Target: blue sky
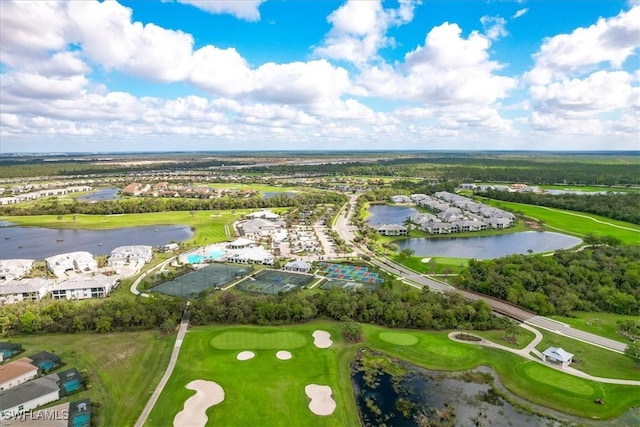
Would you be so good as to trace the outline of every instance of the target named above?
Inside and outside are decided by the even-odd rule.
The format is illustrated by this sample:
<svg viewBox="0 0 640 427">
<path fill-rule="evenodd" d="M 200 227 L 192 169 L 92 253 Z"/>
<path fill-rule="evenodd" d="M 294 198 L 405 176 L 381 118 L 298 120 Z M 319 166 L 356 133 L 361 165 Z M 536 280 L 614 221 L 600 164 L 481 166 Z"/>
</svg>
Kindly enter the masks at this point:
<svg viewBox="0 0 640 427">
<path fill-rule="evenodd" d="M 639 1 L 591 0 L 492 0 L 352 1 L 308 0 L 187 0 L 86 2 L 0 1 L 0 153 L 19 152 L 318 149 L 593 150 L 639 150 L 640 70 Z"/>
</svg>

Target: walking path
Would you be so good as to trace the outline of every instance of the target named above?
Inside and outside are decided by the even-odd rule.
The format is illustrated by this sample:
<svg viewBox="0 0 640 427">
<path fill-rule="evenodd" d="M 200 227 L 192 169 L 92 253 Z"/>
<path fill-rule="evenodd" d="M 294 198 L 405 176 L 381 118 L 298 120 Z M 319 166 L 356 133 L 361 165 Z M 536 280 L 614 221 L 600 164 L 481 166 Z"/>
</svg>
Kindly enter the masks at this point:
<svg viewBox="0 0 640 427">
<path fill-rule="evenodd" d="M 456 331 L 449 333 L 448 337 L 454 341 L 466 344 L 472 344 L 495 348 L 510 352 L 518 355 L 526 359 L 536 362 L 565 373 L 578 377 L 597 382 L 624 385 L 629 385 L 640 386 L 640 381 L 636 380 L 617 379 L 611 378 L 595 377 L 571 367 L 562 368 L 553 364 L 543 362 L 541 353 L 535 348 L 543 338 L 542 333 L 536 329 L 522 322 L 519 326 L 534 333 L 535 337 L 527 346 L 522 349 L 515 349 L 498 344 L 480 337 L 480 341 L 469 341 L 456 338 L 456 335 L 461 334 L 461 331 Z M 531 355 L 532 351 L 536 356 Z"/>
<path fill-rule="evenodd" d="M 165 372 L 136 423 L 134 427 L 142 427 L 145 423 L 149 415 L 170 377 L 176 364 L 180 349 L 188 327 L 188 321 L 182 321 L 180 325 L 176 340 L 169 363 Z"/>
<path fill-rule="evenodd" d="M 175 256 L 146 271 L 135 280 L 131 285 L 130 290 L 133 294 L 137 296 L 139 295 L 143 297 L 149 297 L 149 294 L 145 293 L 140 293 L 137 289 L 137 287 L 142 280 L 148 275 L 152 272 L 158 269 L 164 269 L 166 266 L 168 264 L 176 258 Z"/>
</svg>

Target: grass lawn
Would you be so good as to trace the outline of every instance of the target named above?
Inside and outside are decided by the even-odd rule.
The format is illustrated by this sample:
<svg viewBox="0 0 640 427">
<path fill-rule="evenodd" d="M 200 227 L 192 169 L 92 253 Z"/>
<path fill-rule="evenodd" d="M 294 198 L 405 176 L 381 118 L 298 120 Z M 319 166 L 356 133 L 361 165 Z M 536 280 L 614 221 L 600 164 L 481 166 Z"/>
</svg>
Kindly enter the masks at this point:
<svg viewBox="0 0 640 427">
<path fill-rule="evenodd" d="M 0 217 L 0 220 L 8 221 L 23 226 L 34 226 L 50 228 L 91 229 L 97 230 L 157 225 L 173 225 L 178 224 L 190 226 L 194 231 L 194 235 L 187 243 L 202 245 L 227 240 L 224 227 L 227 223 L 232 231 L 231 223 L 247 211 L 194 211 L 194 213 L 184 211 L 111 215 L 75 215 L 75 221 L 73 215 L 64 215 L 60 221 L 56 215 L 20 216 Z"/>
<path fill-rule="evenodd" d="M 541 352 L 551 346 L 556 347 L 560 347 L 570 353 L 574 354 L 572 367 L 594 376 L 625 379 L 640 380 L 640 370 L 635 362 L 625 355 L 604 349 L 566 337 L 543 331 L 544 339 L 535 347 Z M 640 396 L 640 389 L 637 394 Z"/>
<path fill-rule="evenodd" d="M 640 243 L 640 226 L 630 223 L 615 220 L 587 213 L 569 211 L 516 203 L 483 199 L 482 202 L 496 207 L 509 209 L 516 212 L 520 211 L 526 216 L 544 221 L 544 224 L 553 231 L 555 230 L 562 231 L 580 236 L 591 234 L 595 236 L 611 236 L 619 239 L 625 244 L 636 244 Z"/>
<path fill-rule="evenodd" d="M 574 328 L 615 340 L 626 343 L 630 342 L 625 337 L 617 333 L 617 329 L 616 320 L 639 321 L 638 316 L 631 316 L 615 314 L 595 312 L 572 312 L 572 317 L 558 316 L 551 316 L 552 319 L 568 324 Z"/>
<path fill-rule="evenodd" d="M 469 331 L 473 334 L 484 338 L 497 344 L 516 349 L 522 349 L 535 338 L 535 334 L 529 330 L 519 327 L 517 330 L 516 341 L 514 342 L 508 341 L 504 339 L 505 334 L 505 330 Z"/>
<path fill-rule="evenodd" d="M 429 274 L 458 274 L 464 267 L 468 265 L 468 259 L 462 258 L 440 257 L 431 257 L 430 262 L 421 262 L 426 257 L 418 256 L 414 256 L 407 258 L 397 254 L 389 257 L 395 262 L 405 266 L 417 272 Z M 433 269 L 435 266 L 435 272 Z"/>
<path fill-rule="evenodd" d="M 640 406 L 640 395 L 638 387 L 599 383 L 572 376 L 504 351 L 468 344 L 454 342 L 448 339 L 447 332 L 428 332 L 408 330 L 392 330 L 396 333 L 410 334 L 419 339 L 414 345 L 399 345 L 389 342 L 384 334 L 391 331 L 387 328 L 370 325 L 363 325 L 367 339 L 367 345 L 391 355 L 430 369 L 452 371 L 470 369 L 477 366 L 486 365 L 495 369 L 506 388 L 517 395 L 531 402 L 569 414 L 594 419 L 606 419 L 619 416 L 630 408 Z M 607 405 L 594 405 L 594 398 L 601 398 Z"/>
<path fill-rule="evenodd" d="M 192 328 L 186 335 L 175 370 L 148 419 L 148 426 L 171 425 L 176 414 L 181 411 L 185 400 L 195 393 L 184 386 L 193 380 L 202 379 L 218 382 L 225 391 L 225 401 L 207 410 L 208 425 L 235 426 L 347 426 L 360 425 L 349 377 L 349 365 L 357 347 L 343 343 L 340 333 L 341 325 L 334 322 L 315 322 L 311 324 L 280 327 L 233 326 L 209 326 Z M 307 384 L 330 385 L 337 405 L 334 414 L 327 416 L 316 416 L 308 409 L 309 399 L 303 390 Z M 331 348 L 321 349 L 314 346 L 312 334 L 317 328 L 330 332 L 334 343 Z M 245 361 L 238 361 L 235 356 L 244 349 L 255 352 L 255 358 Z M 292 359 L 285 361 L 279 360 L 274 356 L 279 349 L 292 352 Z"/>
<path fill-rule="evenodd" d="M 91 388 L 52 404 L 68 401 L 75 401 L 87 397 L 101 405 L 97 425 L 106 427 L 115 426 L 132 426 L 142 411 L 147 401 L 160 379 L 168 363 L 175 338 L 175 334 L 160 337 L 157 331 L 135 332 L 99 335 L 97 334 L 59 334 L 11 338 L 12 342 L 21 343 L 25 349 L 21 356 L 45 350 L 56 354 L 67 364 L 56 372 L 74 367 L 80 370 L 87 368 L 89 375 Z"/>
</svg>

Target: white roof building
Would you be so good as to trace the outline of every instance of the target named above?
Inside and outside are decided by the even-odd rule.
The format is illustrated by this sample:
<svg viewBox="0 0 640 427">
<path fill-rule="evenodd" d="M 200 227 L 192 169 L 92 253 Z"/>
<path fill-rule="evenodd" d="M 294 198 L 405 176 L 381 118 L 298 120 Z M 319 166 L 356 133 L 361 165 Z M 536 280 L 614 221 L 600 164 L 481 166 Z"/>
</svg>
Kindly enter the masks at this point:
<svg viewBox="0 0 640 427">
<path fill-rule="evenodd" d="M 561 348 L 549 347 L 542 353 L 542 357 L 544 362 L 548 361 L 553 363 L 560 364 L 564 369 L 572 362 L 573 354 L 567 352 Z"/>
<path fill-rule="evenodd" d="M 31 271 L 33 267 L 35 261 L 30 259 L 11 259 L 7 260 L 0 260 L 0 281 L 5 280 L 9 280 L 20 279 Z"/>
<path fill-rule="evenodd" d="M 95 271 L 97 267 L 97 263 L 91 253 L 83 251 L 69 253 L 56 255 L 45 259 L 48 269 L 54 274 L 59 277 L 64 277 L 66 271 L 73 271 L 88 272 Z"/>
<path fill-rule="evenodd" d="M 250 213 L 246 215 L 247 217 L 256 218 L 261 218 L 266 219 L 272 221 L 274 221 L 280 218 L 280 216 L 269 210 L 263 210 L 251 213 Z"/>
<path fill-rule="evenodd" d="M 227 248 L 230 249 L 239 249 L 252 246 L 255 245 L 255 241 L 245 238 L 239 238 L 227 244 Z"/>
<path fill-rule="evenodd" d="M 0 284 L 0 305 L 12 304 L 27 300 L 40 300 L 50 292 L 56 284 L 57 280 L 46 279 L 42 278 L 29 278 L 31 279 L 13 280 Z"/>
<path fill-rule="evenodd" d="M 228 262 L 251 264 L 273 265 L 274 261 L 274 255 L 270 252 L 260 246 L 255 247 L 250 247 L 232 250 L 227 254 L 226 258 Z"/>
<path fill-rule="evenodd" d="M 411 203 L 412 201 L 413 200 L 409 197 L 404 195 L 395 195 L 390 198 L 393 203 Z"/>
<path fill-rule="evenodd" d="M 76 299 L 103 298 L 109 295 L 111 291 L 116 285 L 117 280 L 116 276 L 107 276 L 102 274 L 98 274 L 94 276 L 82 277 L 78 277 L 60 282 L 52 289 L 52 295 L 53 299 Z"/>
<path fill-rule="evenodd" d="M 302 260 L 297 260 L 286 263 L 283 268 L 288 271 L 303 272 L 305 273 L 310 271 L 311 267 L 311 264 Z"/>
<path fill-rule="evenodd" d="M 121 246 L 113 249 L 109 258 L 108 261 L 109 266 L 120 266 L 134 264 L 143 264 L 149 262 L 151 259 L 153 254 L 151 246 L 143 245 L 134 245 L 130 246 Z"/>
</svg>

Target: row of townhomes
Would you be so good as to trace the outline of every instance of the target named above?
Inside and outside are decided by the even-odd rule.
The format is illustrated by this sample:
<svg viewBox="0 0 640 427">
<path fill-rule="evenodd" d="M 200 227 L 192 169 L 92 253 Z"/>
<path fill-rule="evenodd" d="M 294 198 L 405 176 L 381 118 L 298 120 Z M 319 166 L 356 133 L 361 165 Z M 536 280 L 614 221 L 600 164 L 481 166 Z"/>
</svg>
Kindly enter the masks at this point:
<svg viewBox="0 0 640 427">
<path fill-rule="evenodd" d="M 25 193 L 18 194 L 8 197 L 0 197 L 0 205 L 6 205 L 35 200 L 46 197 L 58 196 L 62 196 L 73 193 L 92 191 L 92 187 L 88 186 L 70 186 L 72 187 L 46 189 Z"/>
<path fill-rule="evenodd" d="M 85 399 L 74 402 L 69 402 L 47 408 L 45 416 L 40 416 L 33 410 L 85 389 L 86 380 L 77 369 L 73 368 L 54 373 L 49 373 L 63 366 L 62 360 L 57 356 L 51 353 L 43 351 L 27 357 L 22 357 L 16 360 L 0 365 L 0 424 L 5 425 L 32 427 L 59 425 L 89 426 L 91 415 L 91 403 L 89 399 Z M 10 343 L 0 342 L 0 349 L 10 349 L 9 358 L 23 351 L 21 346 Z"/>
<path fill-rule="evenodd" d="M 11 304 L 26 300 L 39 300 L 49 295 L 54 299 L 76 299 L 103 298 L 109 295 L 118 283 L 118 271 L 122 268 L 130 268 L 137 271 L 152 258 L 152 247 L 143 245 L 115 247 L 108 259 L 108 267 L 100 269 L 92 254 L 82 251 L 56 255 L 45 259 L 48 271 L 55 277 L 51 278 L 36 277 L 24 278 L 30 273 L 34 266 L 35 260 L 14 259 L 0 260 L 0 305 Z"/>
<path fill-rule="evenodd" d="M 510 227 L 514 224 L 516 218 L 513 214 L 472 200 L 467 197 L 447 192 L 438 192 L 431 196 L 420 194 L 414 194 L 410 196 L 398 195 L 390 197 L 394 203 L 415 204 L 429 209 L 432 213 L 416 213 L 407 219 L 420 229 L 432 234 L 446 234 L 458 232 L 470 232 L 491 229 L 502 229 Z M 375 230 L 384 235 L 406 235 L 406 228 L 394 224 L 379 226 Z"/>
<path fill-rule="evenodd" d="M 127 195 L 157 197 L 180 197 L 203 198 L 214 198 L 226 196 L 248 197 L 259 193 L 254 190 L 242 190 L 218 188 L 212 188 L 204 186 L 200 186 L 176 184 L 172 184 L 168 182 L 160 182 L 152 184 L 146 184 L 133 182 L 122 188 L 121 193 Z"/>
</svg>

